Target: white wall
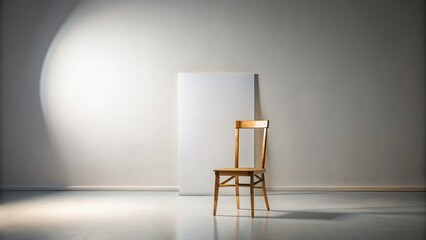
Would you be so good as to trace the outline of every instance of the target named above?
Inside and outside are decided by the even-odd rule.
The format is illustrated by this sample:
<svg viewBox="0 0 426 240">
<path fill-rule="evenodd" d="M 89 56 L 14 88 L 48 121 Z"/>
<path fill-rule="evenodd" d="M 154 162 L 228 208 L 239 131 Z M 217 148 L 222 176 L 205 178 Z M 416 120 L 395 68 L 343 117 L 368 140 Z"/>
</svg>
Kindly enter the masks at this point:
<svg viewBox="0 0 426 240">
<path fill-rule="evenodd" d="M 213 195 L 215 181 L 212 177 L 213 169 L 228 167 L 235 167 L 230 159 L 235 159 L 235 120 L 253 119 L 255 115 L 255 108 L 254 101 L 255 75 L 250 73 L 179 73 L 178 78 L 178 155 L 179 195 Z M 255 135 L 253 130 L 242 129 L 239 133 L 239 167 L 255 167 L 254 151 L 255 147 Z M 232 187 L 227 190 L 234 195 L 235 191 Z"/>
<path fill-rule="evenodd" d="M 71 1 L 1 1 L 1 174 L 3 186 L 149 186 L 172 187 L 178 185 L 177 168 L 177 73 L 198 71 L 219 72 L 233 71 L 259 73 L 258 104 L 257 117 L 271 120 L 267 165 L 270 187 L 337 186 L 425 186 L 425 65 L 424 2 L 419 0 L 342 1 L 338 0 L 266 1 L 201 1 L 197 0 L 153 1 L 79 1 L 55 36 L 56 29 L 75 2 Z"/>
</svg>

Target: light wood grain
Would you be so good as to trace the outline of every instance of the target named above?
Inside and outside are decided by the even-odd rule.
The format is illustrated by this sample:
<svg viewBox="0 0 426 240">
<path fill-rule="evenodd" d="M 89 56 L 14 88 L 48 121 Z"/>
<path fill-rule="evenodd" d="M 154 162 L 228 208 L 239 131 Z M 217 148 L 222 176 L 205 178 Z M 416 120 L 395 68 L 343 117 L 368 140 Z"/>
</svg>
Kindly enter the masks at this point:
<svg viewBox="0 0 426 240">
<path fill-rule="evenodd" d="M 236 200 L 237 209 L 240 209 L 240 204 L 239 189 L 239 176 L 235 176 L 235 184 Z"/>
<path fill-rule="evenodd" d="M 254 188 L 262 188 L 266 207 L 268 211 L 270 210 L 267 196 L 265 178 L 265 162 L 267 138 L 269 124 L 269 120 L 237 120 L 235 123 L 235 151 L 234 168 L 222 168 L 214 170 L 216 178 L 215 183 L 214 202 L 213 215 L 216 216 L 217 207 L 219 191 L 220 187 L 235 187 L 237 209 L 240 209 L 240 204 L 239 187 L 250 187 L 251 218 L 254 218 Z M 249 128 L 256 129 L 263 128 L 263 133 L 262 150 L 260 162 L 260 167 L 250 168 L 239 168 L 239 128 Z M 250 184 L 243 184 L 239 183 L 239 177 L 250 177 Z M 220 176 L 231 176 L 225 180 L 221 184 L 220 180 Z M 235 184 L 226 184 L 234 178 Z M 256 174 L 262 174 L 261 178 Z M 254 181 L 254 177 L 258 179 L 258 181 Z M 255 186 L 259 184 L 263 186 Z"/>
<path fill-rule="evenodd" d="M 267 137 L 267 133 L 268 129 L 266 128 L 264 129 L 262 145 L 261 162 L 261 167 L 264 168 L 265 168 L 265 161 L 266 151 Z"/>
<path fill-rule="evenodd" d="M 237 120 L 235 123 L 235 128 L 268 128 L 269 126 L 269 120 Z"/>
<path fill-rule="evenodd" d="M 264 172 L 267 170 L 263 168 L 221 168 L 219 169 L 215 169 L 214 171 L 224 172 L 229 171 L 237 171 L 242 172 L 246 171 L 253 172 Z"/>
<path fill-rule="evenodd" d="M 263 173 L 262 176 L 263 182 L 262 187 L 264 198 L 264 202 L 265 200 L 266 207 L 269 212 L 270 209 L 268 199 L 266 191 L 266 186 L 265 177 Z"/>
</svg>

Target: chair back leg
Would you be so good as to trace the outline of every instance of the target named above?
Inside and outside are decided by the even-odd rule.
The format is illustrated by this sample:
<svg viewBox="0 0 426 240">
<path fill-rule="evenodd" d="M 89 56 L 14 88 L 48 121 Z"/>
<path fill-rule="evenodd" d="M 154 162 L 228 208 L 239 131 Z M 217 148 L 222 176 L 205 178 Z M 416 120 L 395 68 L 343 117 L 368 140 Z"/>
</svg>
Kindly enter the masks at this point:
<svg viewBox="0 0 426 240">
<path fill-rule="evenodd" d="M 263 193 L 266 207 L 269 212 L 270 209 L 268 199 L 266 189 L 266 187 L 265 174 L 262 174 L 262 180 L 263 178 L 262 185 Z"/>
<path fill-rule="evenodd" d="M 235 182 L 236 186 L 235 187 L 236 197 L 236 201 L 237 209 L 240 209 L 240 204 L 239 189 L 239 185 L 238 187 L 239 182 L 239 178 L 237 175 L 235 178 Z"/>
<path fill-rule="evenodd" d="M 251 210 L 251 217 L 254 218 L 254 175 L 255 174 L 251 173 L 250 178 L 250 194 Z"/>
</svg>

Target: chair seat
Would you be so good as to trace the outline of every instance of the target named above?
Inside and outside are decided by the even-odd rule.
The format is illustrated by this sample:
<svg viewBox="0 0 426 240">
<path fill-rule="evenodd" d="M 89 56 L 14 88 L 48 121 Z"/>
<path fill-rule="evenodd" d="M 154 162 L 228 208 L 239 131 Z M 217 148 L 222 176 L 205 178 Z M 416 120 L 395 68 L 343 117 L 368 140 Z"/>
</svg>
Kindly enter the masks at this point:
<svg viewBox="0 0 426 240">
<path fill-rule="evenodd" d="M 263 168 L 222 168 L 220 169 L 215 169 L 214 171 L 219 174 L 221 175 L 236 176 L 249 176 L 253 173 L 263 173 L 267 171 Z"/>
</svg>

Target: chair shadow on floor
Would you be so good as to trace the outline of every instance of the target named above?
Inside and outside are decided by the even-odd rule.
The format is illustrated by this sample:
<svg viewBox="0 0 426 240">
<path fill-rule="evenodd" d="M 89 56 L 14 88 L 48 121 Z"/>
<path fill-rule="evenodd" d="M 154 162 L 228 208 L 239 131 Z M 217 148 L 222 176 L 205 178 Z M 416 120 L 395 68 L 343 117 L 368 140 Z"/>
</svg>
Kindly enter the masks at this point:
<svg viewBox="0 0 426 240">
<path fill-rule="evenodd" d="M 362 208 L 354 208 L 360 210 L 356 211 L 312 211 L 276 210 L 270 209 L 272 210 L 267 211 L 264 209 L 254 209 L 257 211 L 261 211 L 266 212 L 267 215 L 262 216 L 260 215 L 254 218 L 281 219 L 306 220 L 346 220 L 357 216 L 366 215 L 422 215 L 426 214 L 426 211 L 422 210 L 402 211 L 383 211 L 383 209 L 396 208 L 418 208 L 418 206 L 394 206 L 392 207 L 380 207 L 374 208 L 370 207 Z M 248 215 L 241 215 L 219 214 L 216 216 L 227 217 L 251 217 Z M 240 210 L 245 211 L 250 211 L 250 208 L 240 208 Z M 350 210 L 353 208 L 349 208 L 345 210 Z"/>
<path fill-rule="evenodd" d="M 348 213 L 326 212 L 304 211 L 292 211 L 276 210 L 272 210 L 272 208 L 269 212 L 275 214 L 273 213 L 278 213 L 274 215 L 267 214 L 269 215 L 260 216 L 255 216 L 255 218 L 259 218 L 277 219 L 275 218 L 282 219 L 291 219 L 310 220 L 308 219 L 315 220 L 334 220 L 347 214 Z M 249 217 L 251 216 L 245 215 L 229 215 L 219 214 L 216 216 L 227 217 Z M 244 208 L 239 209 L 241 210 L 245 210 L 250 211 L 250 209 Z M 265 211 L 267 210 L 260 209 L 256 209 L 256 211 Z"/>
</svg>

